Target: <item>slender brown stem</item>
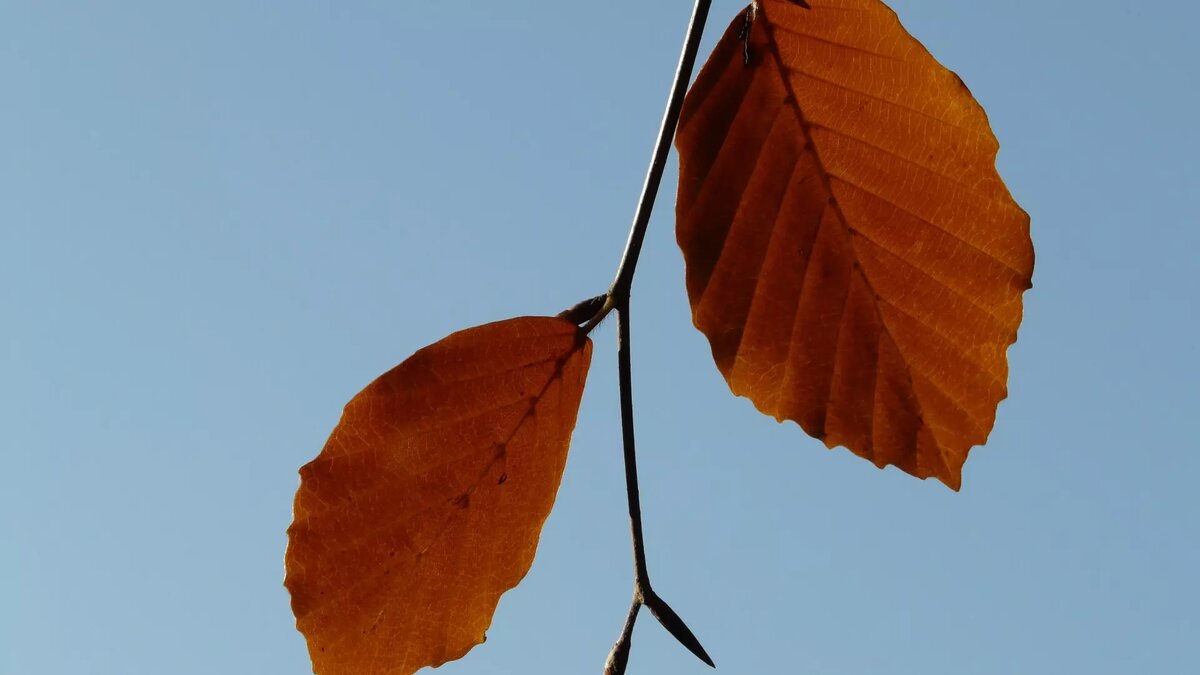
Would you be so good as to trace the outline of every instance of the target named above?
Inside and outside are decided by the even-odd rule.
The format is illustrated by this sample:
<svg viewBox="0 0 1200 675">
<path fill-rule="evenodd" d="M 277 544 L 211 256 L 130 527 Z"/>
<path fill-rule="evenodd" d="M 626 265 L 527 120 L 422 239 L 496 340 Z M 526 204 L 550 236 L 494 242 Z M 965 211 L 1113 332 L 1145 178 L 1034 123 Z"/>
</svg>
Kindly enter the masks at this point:
<svg viewBox="0 0 1200 675">
<path fill-rule="evenodd" d="M 674 81 L 632 226 L 629 239 L 610 292 L 616 298 L 628 297 L 634 274 L 669 153 L 695 63 L 712 0 L 697 0 L 691 18 Z"/>
<path fill-rule="evenodd" d="M 641 605 L 647 606 L 653 615 L 678 641 L 709 666 L 714 666 L 712 659 L 682 619 L 651 587 L 646 559 L 636 459 L 636 448 L 633 418 L 631 350 L 629 304 L 627 300 L 616 307 L 618 314 L 618 362 L 624 461 L 635 566 L 634 593 L 626 623 L 606 662 L 605 675 L 623 675 L 628 659 L 634 622 Z"/>
<path fill-rule="evenodd" d="M 621 635 L 607 658 L 603 675 L 623 675 L 625 672 L 631 647 L 632 635 L 637 616 L 642 605 L 640 599 L 635 595 L 628 613 Z"/>
<path fill-rule="evenodd" d="M 635 599 L 640 601 L 646 589 L 650 587 L 648 568 L 646 560 L 642 522 L 633 419 L 632 380 L 629 304 L 625 301 L 617 306 L 618 318 L 618 361 L 623 450 L 627 491 L 628 508 L 630 517 L 635 567 Z"/>
<path fill-rule="evenodd" d="M 634 625 L 641 606 L 646 605 L 663 626 L 682 644 L 708 665 L 713 666 L 713 661 L 684 622 L 651 588 L 646 559 L 637 471 L 632 396 L 632 378 L 629 307 L 632 283 L 651 214 L 665 168 L 712 0 L 697 0 L 695 5 L 657 141 L 638 205 L 625 251 L 606 301 L 584 328 L 590 331 L 611 309 L 618 311 L 618 359 L 623 445 L 627 492 L 635 567 L 634 593 L 624 627 L 606 662 L 604 675 L 623 675 L 628 661 Z"/>
</svg>

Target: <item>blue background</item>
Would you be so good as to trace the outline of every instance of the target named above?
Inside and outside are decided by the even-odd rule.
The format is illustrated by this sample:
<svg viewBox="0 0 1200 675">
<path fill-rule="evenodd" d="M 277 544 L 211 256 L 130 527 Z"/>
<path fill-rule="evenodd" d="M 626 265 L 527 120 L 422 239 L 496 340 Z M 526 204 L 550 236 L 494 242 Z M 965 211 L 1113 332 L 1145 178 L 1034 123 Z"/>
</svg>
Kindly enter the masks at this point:
<svg viewBox="0 0 1200 675">
<path fill-rule="evenodd" d="M 311 668 L 280 582 L 297 467 L 315 456 L 351 395 L 409 353 L 459 328 L 521 314 L 551 314 L 607 288 L 622 248 L 690 8 L 689 0 L 379 2 L 75 2 L 6 0 L 0 6 L 0 667 L 3 675 L 305 673 Z M 1197 450 L 1200 198 L 1197 186 L 1200 9 L 1187 2 L 894 0 L 905 25 L 967 82 L 989 112 L 1001 144 L 1000 171 L 1031 217 L 1039 261 L 1019 342 L 1011 351 L 1011 390 L 989 444 L 971 454 L 961 494 L 831 450 L 732 397 L 689 320 L 680 254 L 673 243 L 673 160 L 634 288 L 635 390 L 649 559 L 656 586 L 697 632 L 724 673 L 934 674 L 1199 673 Z M 486 644 L 438 673 L 598 673 L 629 603 L 631 565 L 619 444 L 613 324 L 598 329 L 596 355 L 561 492 L 530 576 L 502 600 Z M 708 672 L 644 615 L 635 637 L 630 674 Z M 717 1 L 705 45 L 711 45 L 740 4 Z"/>
</svg>

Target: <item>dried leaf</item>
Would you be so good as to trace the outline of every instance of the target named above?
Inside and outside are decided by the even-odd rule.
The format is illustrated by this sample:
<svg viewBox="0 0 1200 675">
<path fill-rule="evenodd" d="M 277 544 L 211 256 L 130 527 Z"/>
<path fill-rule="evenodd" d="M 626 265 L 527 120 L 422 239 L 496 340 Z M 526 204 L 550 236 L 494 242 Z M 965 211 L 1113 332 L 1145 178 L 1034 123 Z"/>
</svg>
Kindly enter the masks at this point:
<svg viewBox="0 0 1200 675">
<path fill-rule="evenodd" d="M 920 478 L 934 476 L 957 491 L 968 450 L 986 441 L 1007 385 L 1006 348 L 1015 341 L 1022 313 L 1021 296 L 1031 285 L 1033 254 L 1027 214 L 1014 202 L 995 170 L 996 143 L 985 114 L 958 77 L 943 67 L 903 29 L 893 12 L 878 0 L 823 0 L 806 9 L 787 0 L 759 2 L 746 43 L 743 17 L 734 20 L 688 95 L 676 141 L 682 159 L 676 234 L 687 264 L 687 287 L 695 324 L 709 339 L 715 361 L 736 395 L 748 396 L 763 413 L 795 421 L 830 447 L 841 444 L 880 467 L 892 464 Z"/>
<path fill-rule="evenodd" d="M 302 468 L 286 560 L 288 586 L 299 630 L 306 636 L 315 671 L 321 675 L 401 675 L 458 658 L 483 640 L 501 594 L 521 581 L 532 563 L 542 526 L 550 511 L 560 482 L 590 360 L 591 343 L 576 326 L 561 318 L 515 318 L 459 332 L 419 351 L 353 397 L 319 457 Z"/>
</svg>

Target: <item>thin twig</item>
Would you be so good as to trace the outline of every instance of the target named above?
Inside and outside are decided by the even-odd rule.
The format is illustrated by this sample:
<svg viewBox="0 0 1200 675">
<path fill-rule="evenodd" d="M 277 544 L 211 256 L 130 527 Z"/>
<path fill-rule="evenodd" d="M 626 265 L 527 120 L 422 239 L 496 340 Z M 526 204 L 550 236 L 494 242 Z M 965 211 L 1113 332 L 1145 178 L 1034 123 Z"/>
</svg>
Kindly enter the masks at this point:
<svg viewBox="0 0 1200 675">
<path fill-rule="evenodd" d="M 632 635 L 636 619 L 642 604 L 639 598 L 635 594 L 620 637 L 607 658 L 603 675 L 624 675 L 626 668 L 631 646 Z"/>
<path fill-rule="evenodd" d="M 614 309 L 618 312 L 618 360 L 623 442 L 627 492 L 635 566 L 634 594 L 624 627 L 606 662 L 604 675 L 623 675 L 628 661 L 634 625 L 641 606 L 646 605 L 663 626 L 686 647 L 709 666 L 713 666 L 713 661 L 684 622 L 652 589 L 647 568 L 637 473 L 633 412 L 629 304 L 633 278 L 695 63 L 711 0 L 697 0 L 694 9 L 655 148 L 625 250 L 607 300 L 584 328 L 588 331 Z"/>
<path fill-rule="evenodd" d="M 623 447 L 628 507 L 630 518 L 635 567 L 635 600 L 641 602 L 650 583 L 643 536 L 633 417 L 631 351 L 629 306 L 626 302 L 618 306 L 618 364 Z"/>
<path fill-rule="evenodd" d="M 655 617 L 678 641 L 709 666 L 714 666 L 712 659 L 682 619 L 653 589 L 650 582 L 643 534 L 633 418 L 631 348 L 629 304 L 627 300 L 617 306 L 618 322 L 618 364 L 624 462 L 635 567 L 634 592 L 630 611 L 624 628 L 608 657 L 605 668 L 606 675 L 623 675 L 631 646 L 632 632 L 637 613 L 642 605 L 647 606 Z"/>
<path fill-rule="evenodd" d="M 625 250 L 610 292 L 619 301 L 628 296 L 654 204 L 665 168 L 696 58 L 712 0 L 697 0 L 692 16 L 655 148 Z"/>
</svg>

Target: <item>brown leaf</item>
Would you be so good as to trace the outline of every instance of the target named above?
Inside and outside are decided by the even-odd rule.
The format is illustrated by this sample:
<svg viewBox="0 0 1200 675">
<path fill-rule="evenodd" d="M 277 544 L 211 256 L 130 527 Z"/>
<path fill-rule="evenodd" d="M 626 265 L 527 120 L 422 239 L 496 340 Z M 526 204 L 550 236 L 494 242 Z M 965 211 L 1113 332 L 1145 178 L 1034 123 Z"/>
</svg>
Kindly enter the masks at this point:
<svg viewBox="0 0 1200 675">
<path fill-rule="evenodd" d="M 787 0 L 762 1 L 745 45 L 742 16 L 731 24 L 688 95 L 676 141 L 682 159 L 676 234 L 687 264 L 687 287 L 695 324 L 709 339 L 715 361 L 736 395 L 748 396 L 763 413 L 795 421 L 830 447 L 841 444 L 880 467 L 892 464 L 917 477 L 936 477 L 957 491 L 968 450 L 986 441 L 1007 384 L 1006 348 L 1015 341 L 1022 313 L 1021 296 L 1031 285 L 1033 258 L 1028 215 L 1014 202 L 994 168 L 997 145 L 984 112 L 957 76 L 940 65 L 900 24 L 893 12 L 878 0 L 823 0 L 806 9 Z"/>
<path fill-rule="evenodd" d="M 458 332 L 414 354 L 354 396 L 318 458 L 301 468 L 286 559 L 286 580 L 299 630 L 306 636 L 315 671 L 321 675 L 403 675 L 461 657 L 484 638 L 500 595 L 520 582 L 532 563 L 542 526 L 552 507 L 562 474 L 590 360 L 591 343 L 574 324 L 559 318 L 527 317 L 498 322 Z"/>
</svg>

